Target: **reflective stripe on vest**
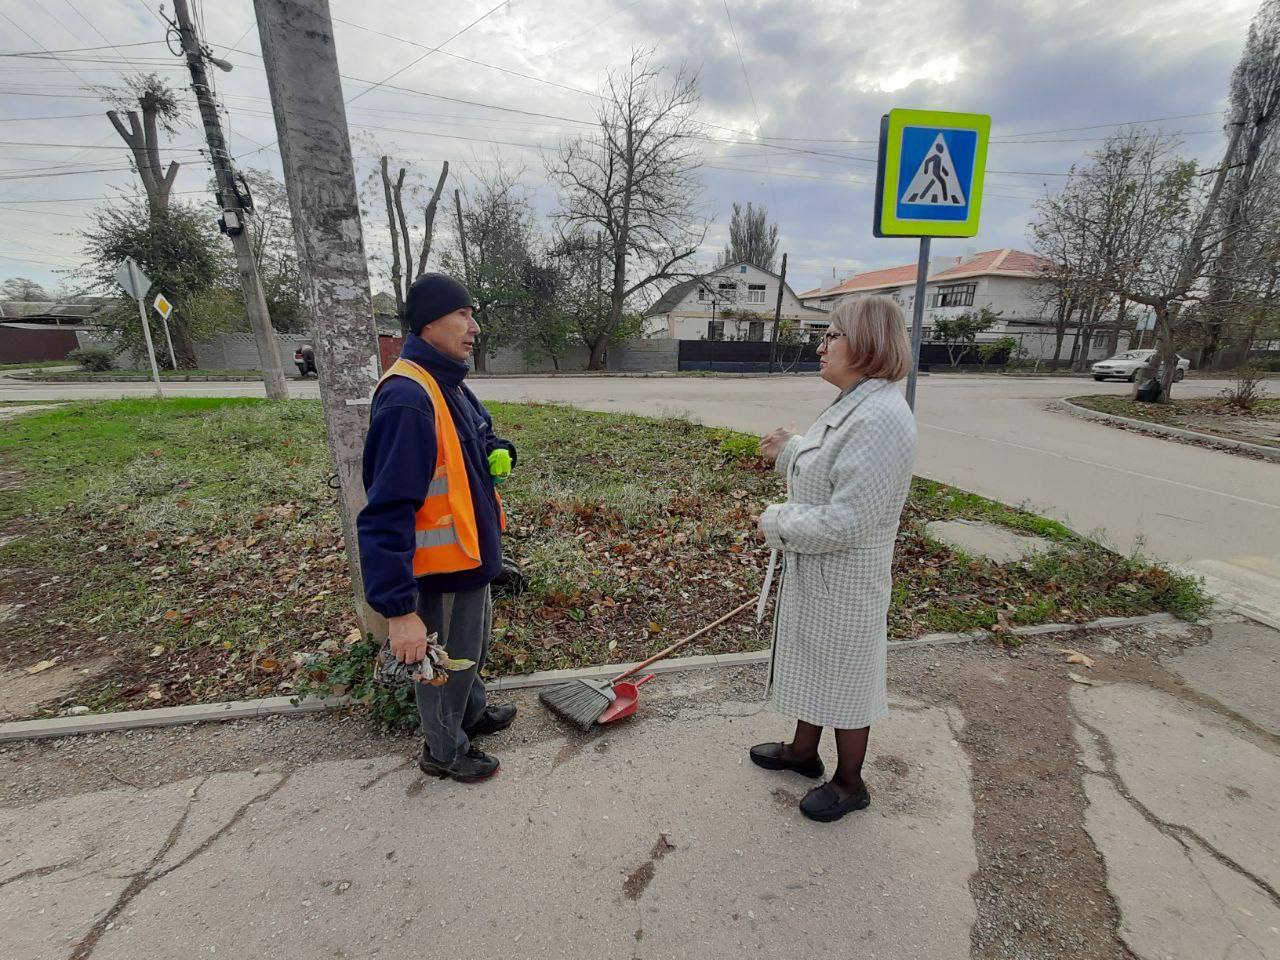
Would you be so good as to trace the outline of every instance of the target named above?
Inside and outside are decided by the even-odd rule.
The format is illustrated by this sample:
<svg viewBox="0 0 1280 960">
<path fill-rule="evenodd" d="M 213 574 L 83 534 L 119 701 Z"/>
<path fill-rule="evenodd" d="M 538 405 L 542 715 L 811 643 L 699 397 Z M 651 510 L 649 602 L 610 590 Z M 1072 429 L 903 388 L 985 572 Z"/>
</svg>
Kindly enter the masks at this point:
<svg viewBox="0 0 1280 960">
<path fill-rule="evenodd" d="M 415 515 L 415 547 L 413 567 L 414 577 L 476 569 L 481 565 L 478 526 L 459 435 L 442 391 L 433 377 L 420 366 L 402 358 L 394 363 L 379 382 L 379 388 L 390 376 L 403 376 L 418 383 L 427 393 L 433 407 L 437 444 L 436 464 L 425 501 Z M 500 526 L 506 530 L 505 512 L 498 500 Z"/>
</svg>

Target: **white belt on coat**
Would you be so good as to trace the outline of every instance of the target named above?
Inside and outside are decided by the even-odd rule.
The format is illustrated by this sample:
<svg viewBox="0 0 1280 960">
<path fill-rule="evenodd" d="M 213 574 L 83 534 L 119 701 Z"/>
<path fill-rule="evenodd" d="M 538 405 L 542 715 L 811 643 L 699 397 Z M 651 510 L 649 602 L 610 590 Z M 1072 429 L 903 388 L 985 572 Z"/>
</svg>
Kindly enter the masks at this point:
<svg viewBox="0 0 1280 960">
<path fill-rule="evenodd" d="M 757 624 L 762 622 L 769 595 L 773 582 L 779 553 L 778 549 L 772 549 L 770 555 L 763 587 L 759 596 L 756 610 Z"/>
</svg>

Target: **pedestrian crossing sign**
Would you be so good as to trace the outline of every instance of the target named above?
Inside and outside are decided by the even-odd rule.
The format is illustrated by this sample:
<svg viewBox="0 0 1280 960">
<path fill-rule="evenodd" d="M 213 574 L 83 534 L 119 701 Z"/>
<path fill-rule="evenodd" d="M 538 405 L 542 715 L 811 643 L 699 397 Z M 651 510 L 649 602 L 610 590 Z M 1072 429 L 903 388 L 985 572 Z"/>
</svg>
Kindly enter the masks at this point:
<svg viewBox="0 0 1280 960">
<path fill-rule="evenodd" d="M 897 109 L 882 117 L 874 224 L 875 237 L 971 237 L 977 234 L 990 126 L 989 115 Z"/>
</svg>

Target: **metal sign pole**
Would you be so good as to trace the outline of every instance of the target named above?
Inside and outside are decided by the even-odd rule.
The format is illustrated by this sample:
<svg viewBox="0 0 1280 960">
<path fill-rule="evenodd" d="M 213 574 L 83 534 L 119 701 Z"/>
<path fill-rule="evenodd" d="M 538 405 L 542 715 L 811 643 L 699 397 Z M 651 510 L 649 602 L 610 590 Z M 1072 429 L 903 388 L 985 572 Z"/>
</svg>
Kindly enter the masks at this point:
<svg viewBox="0 0 1280 960">
<path fill-rule="evenodd" d="M 931 242 L 931 237 L 921 237 L 920 242 L 915 291 L 911 337 L 912 362 L 908 374 L 906 390 L 906 398 L 910 408 L 914 411 L 918 371 L 922 341 L 924 301 L 926 293 Z"/>
<path fill-rule="evenodd" d="M 178 371 L 178 365 L 176 359 L 176 355 L 172 341 L 169 326 L 166 318 L 162 314 L 162 323 L 165 335 L 171 363 L 171 367 L 174 371 Z"/>
<path fill-rule="evenodd" d="M 136 297 L 138 304 L 140 319 L 152 375 L 158 397 L 163 397 L 156 359 L 144 302 L 144 293 L 139 293 Z M 137 264 L 130 258 L 127 262 L 129 273 L 135 290 L 141 290 L 141 281 L 138 275 Z"/>
<path fill-rule="evenodd" d="M 876 197 L 872 234 L 877 237 L 920 237 L 911 338 L 912 359 L 907 379 L 906 399 L 914 411 L 923 328 L 923 315 L 932 237 L 973 237 L 978 231 L 991 119 L 989 115 L 934 111 L 895 109 L 882 116 L 877 163 Z"/>
</svg>

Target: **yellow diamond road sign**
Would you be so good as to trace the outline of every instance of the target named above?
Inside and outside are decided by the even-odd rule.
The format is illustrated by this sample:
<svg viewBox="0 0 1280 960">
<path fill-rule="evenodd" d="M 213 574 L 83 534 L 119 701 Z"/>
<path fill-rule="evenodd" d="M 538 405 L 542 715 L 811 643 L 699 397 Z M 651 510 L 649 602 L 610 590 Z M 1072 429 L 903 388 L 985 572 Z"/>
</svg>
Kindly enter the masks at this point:
<svg viewBox="0 0 1280 960">
<path fill-rule="evenodd" d="M 157 294 L 153 304 L 154 309 L 165 319 L 168 319 L 173 309 L 172 305 L 163 294 Z"/>
</svg>

